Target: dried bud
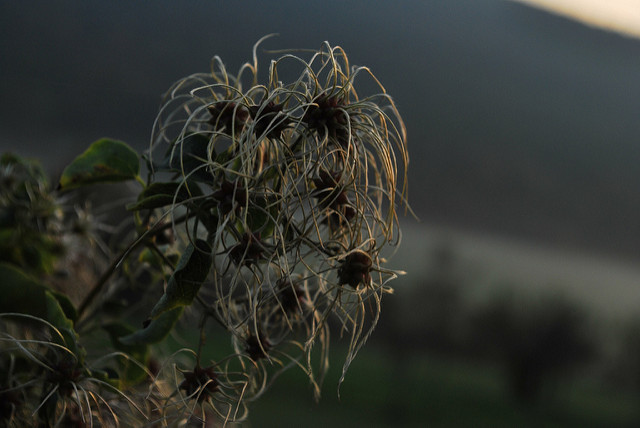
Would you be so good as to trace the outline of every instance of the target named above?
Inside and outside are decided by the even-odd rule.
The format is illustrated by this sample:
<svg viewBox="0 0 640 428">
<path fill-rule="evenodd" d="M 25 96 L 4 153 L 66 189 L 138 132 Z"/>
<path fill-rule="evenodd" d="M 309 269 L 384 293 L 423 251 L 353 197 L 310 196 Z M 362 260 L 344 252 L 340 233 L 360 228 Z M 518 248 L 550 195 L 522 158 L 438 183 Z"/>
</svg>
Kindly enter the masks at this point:
<svg viewBox="0 0 640 428">
<path fill-rule="evenodd" d="M 183 372 L 184 379 L 179 386 L 180 389 L 185 391 L 185 394 L 189 397 L 198 394 L 198 401 L 208 400 L 214 393 L 218 391 L 219 384 L 217 380 L 217 374 L 212 366 L 205 368 L 203 368 L 196 366 L 193 371 Z"/>
<path fill-rule="evenodd" d="M 207 107 L 207 108 L 212 117 L 209 121 L 216 131 L 226 131 L 229 135 L 233 132 L 238 133 L 241 131 L 249 117 L 249 112 L 247 108 L 234 102 L 223 101 L 219 101 Z"/>
<path fill-rule="evenodd" d="M 371 277 L 370 273 L 372 269 L 373 263 L 371 256 L 366 252 L 359 250 L 355 250 L 346 256 L 338 271 L 339 285 L 349 285 L 355 289 L 360 283 L 362 283 L 367 286 L 371 284 Z"/>
<path fill-rule="evenodd" d="M 247 191 L 241 184 L 240 180 L 230 182 L 225 179 L 223 179 L 219 189 L 210 196 L 218 202 L 218 207 L 221 215 L 225 215 L 234 210 L 237 210 L 243 207 L 247 204 Z"/>
<path fill-rule="evenodd" d="M 249 107 L 250 114 L 254 121 L 254 132 L 256 136 L 261 136 L 268 130 L 266 137 L 271 138 L 275 138 L 279 137 L 284 129 L 291 124 L 291 119 L 287 116 L 277 117 L 284 109 L 284 104 L 277 104 L 271 101 L 262 105 L 257 105 Z"/>
<path fill-rule="evenodd" d="M 272 346 L 270 342 L 259 332 L 258 336 L 251 334 L 246 340 L 246 345 L 245 349 L 250 358 L 254 361 L 258 361 L 260 359 L 267 358 L 267 354 L 270 350 Z"/>
<path fill-rule="evenodd" d="M 288 279 L 284 279 L 279 282 L 278 290 L 280 302 L 285 312 L 290 313 L 295 313 L 300 311 L 306 304 L 305 294 L 302 288 L 297 283 L 289 281 Z"/>
<path fill-rule="evenodd" d="M 264 251 L 264 248 L 261 242 L 260 232 L 255 233 L 247 233 L 243 234 L 241 241 L 229 250 L 229 255 L 237 266 L 246 265 L 250 265 L 260 260 Z"/>
<path fill-rule="evenodd" d="M 318 178 L 312 179 L 316 189 L 311 195 L 316 197 L 324 208 L 332 209 L 336 212 L 330 215 L 333 219 L 339 221 L 339 212 L 349 221 L 355 217 L 356 211 L 352 206 L 346 193 L 343 186 L 339 185 L 339 181 L 341 173 L 339 171 L 329 172 L 321 170 Z"/>
</svg>

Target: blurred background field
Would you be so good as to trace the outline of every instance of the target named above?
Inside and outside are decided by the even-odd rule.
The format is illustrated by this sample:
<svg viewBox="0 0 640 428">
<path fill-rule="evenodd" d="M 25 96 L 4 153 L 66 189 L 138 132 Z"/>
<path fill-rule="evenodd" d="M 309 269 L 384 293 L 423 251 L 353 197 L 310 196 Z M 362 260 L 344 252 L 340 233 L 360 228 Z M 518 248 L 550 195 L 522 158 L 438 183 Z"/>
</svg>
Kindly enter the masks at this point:
<svg viewBox="0 0 640 428">
<path fill-rule="evenodd" d="M 341 365 L 340 343 L 319 404 L 315 405 L 301 373 L 286 373 L 254 407 L 249 426 L 636 426 L 640 421 L 640 275 L 640 38 L 597 28 L 516 2 L 496 0 L 403 1 L 245 2 L 123 2 L 34 0 L 27 2 L 0 1 L 0 150 L 40 158 L 53 178 L 76 155 L 103 135 L 123 140 L 144 151 L 162 94 L 179 77 L 208 69 L 211 56 L 219 54 L 232 71 L 250 58 L 252 45 L 266 33 L 280 33 L 259 49 L 318 48 L 325 39 L 344 48 L 354 64 L 369 66 L 395 100 L 408 128 L 410 203 L 420 221 L 403 217 L 403 243 L 388 265 L 409 272 L 395 282 L 396 293 L 384 301 L 379 328 L 356 359 L 337 399 L 336 387 Z"/>
<path fill-rule="evenodd" d="M 585 427 L 636 426 L 638 422 L 637 398 L 610 388 L 595 387 L 590 381 L 560 382 L 555 389 L 555 399 L 542 402 L 532 406 L 515 402 L 506 387 L 500 369 L 493 364 L 485 364 L 434 357 L 429 354 L 417 353 L 404 363 L 403 369 L 380 370 L 398 362 L 376 347 L 372 346 L 355 362 L 338 400 L 330 387 L 319 403 L 315 405 L 304 386 L 304 378 L 291 373 L 284 376 L 263 399 L 255 403 L 252 409 L 251 422 L 241 426 L 278 427 L 282 426 L 337 427 L 351 427 L 355 426 L 378 427 L 402 426 L 411 427 L 462 427 L 469 426 L 514 427 Z M 336 369 L 327 382 L 337 381 Z"/>
</svg>

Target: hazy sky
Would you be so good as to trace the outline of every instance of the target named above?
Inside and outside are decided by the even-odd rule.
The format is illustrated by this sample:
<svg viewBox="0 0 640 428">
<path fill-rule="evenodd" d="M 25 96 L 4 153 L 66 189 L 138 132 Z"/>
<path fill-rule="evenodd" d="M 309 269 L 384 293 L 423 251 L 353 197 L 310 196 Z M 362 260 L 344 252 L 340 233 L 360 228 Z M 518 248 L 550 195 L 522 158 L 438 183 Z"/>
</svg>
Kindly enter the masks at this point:
<svg viewBox="0 0 640 428">
<path fill-rule="evenodd" d="M 579 20 L 591 25 L 602 27 L 635 36 L 640 38 L 640 0 L 515 0 L 541 7 Z"/>
</svg>

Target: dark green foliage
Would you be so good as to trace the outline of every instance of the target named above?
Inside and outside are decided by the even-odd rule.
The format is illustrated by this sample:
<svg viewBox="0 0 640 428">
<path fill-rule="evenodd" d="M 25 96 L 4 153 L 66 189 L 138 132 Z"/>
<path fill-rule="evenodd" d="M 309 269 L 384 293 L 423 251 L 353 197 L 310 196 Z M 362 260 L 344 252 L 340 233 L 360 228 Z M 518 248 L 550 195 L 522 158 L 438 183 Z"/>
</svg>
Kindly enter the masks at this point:
<svg viewBox="0 0 640 428">
<path fill-rule="evenodd" d="M 0 261 L 11 263 L 35 274 L 52 273 L 56 259 L 62 254 L 62 246 L 56 232 L 60 227 L 60 207 L 50 192 L 48 181 L 39 163 L 21 158 L 15 155 L 8 153 L 1 156 L 0 161 Z"/>
<path fill-rule="evenodd" d="M 144 328 L 133 333 L 119 338 L 120 342 L 126 345 L 131 346 L 152 344 L 160 342 L 166 338 L 172 331 L 174 327 L 182 315 L 185 307 L 179 306 L 162 313 L 162 314 L 152 320 L 145 321 Z"/>
<path fill-rule="evenodd" d="M 200 288 L 207 277 L 211 268 L 212 260 L 211 248 L 204 240 L 196 240 L 195 245 L 190 243 L 185 250 L 173 274 L 169 280 L 164 294 L 152 310 L 150 315 L 151 319 L 155 319 L 165 312 L 180 306 L 187 306 L 191 304 L 198 293 Z"/>
<path fill-rule="evenodd" d="M 121 379 L 122 387 L 137 384 L 144 381 L 147 376 L 146 371 L 142 368 L 149 362 L 150 350 L 146 344 L 136 344 L 128 345 L 122 342 L 120 338 L 135 332 L 134 328 L 122 322 L 115 321 L 102 326 L 108 332 L 111 343 L 115 349 L 124 353 L 130 358 L 121 358 L 118 363 L 123 374 Z"/>
<path fill-rule="evenodd" d="M 165 207 L 174 204 L 179 204 L 184 202 L 195 196 L 200 196 L 203 194 L 195 183 L 181 183 L 171 182 L 163 183 L 157 182 L 151 184 L 141 192 L 136 203 L 127 206 L 127 210 L 136 211 L 147 209 L 152 209 Z"/>
<path fill-rule="evenodd" d="M 198 181 L 206 182 L 211 179 L 211 175 L 207 165 L 212 161 L 217 159 L 216 153 L 210 145 L 210 139 L 205 135 L 197 133 L 188 135 L 178 144 L 178 142 L 174 143 L 169 147 L 162 160 L 156 164 L 152 164 L 152 169 L 159 171 L 170 171 L 185 174 L 189 174 L 189 178 Z"/>
<path fill-rule="evenodd" d="M 139 170 L 138 154 L 123 142 L 104 138 L 95 142 L 82 154 L 75 159 L 63 172 L 59 182 L 59 189 L 66 190 L 90 184 L 124 181 L 134 179 L 138 176 Z"/>
<path fill-rule="evenodd" d="M 77 342 L 77 335 L 74 329 L 72 320 L 67 317 L 67 313 L 74 317 L 75 311 L 67 297 L 59 293 L 55 293 L 36 279 L 29 276 L 16 267 L 5 263 L 0 263 L 0 278 L 2 278 L 2 299 L 0 299 L 0 313 L 14 313 L 28 315 L 45 320 L 59 331 L 60 337 L 54 337 L 54 341 L 59 342 L 63 346 L 68 347 L 71 352 L 79 358 L 83 358 L 83 353 Z M 62 307 L 66 308 L 66 314 Z"/>
</svg>

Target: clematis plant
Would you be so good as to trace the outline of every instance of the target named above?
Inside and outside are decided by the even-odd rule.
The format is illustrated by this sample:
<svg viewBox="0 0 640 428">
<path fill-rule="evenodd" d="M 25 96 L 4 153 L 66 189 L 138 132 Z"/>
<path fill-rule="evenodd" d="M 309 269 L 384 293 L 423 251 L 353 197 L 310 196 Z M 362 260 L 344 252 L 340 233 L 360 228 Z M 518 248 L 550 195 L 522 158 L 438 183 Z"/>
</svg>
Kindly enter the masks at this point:
<svg viewBox="0 0 640 428">
<path fill-rule="evenodd" d="M 142 187 L 135 200 L 127 205 L 134 221 L 126 234 L 130 243 L 101 253 L 113 257 L 74 303 L 50 278 L 52 269 L 29 271 L 26 264 L 3 255 L 0 273 L 13 275 L 8 287 L 11 303 L 0 304 L 3 341 L 11 345 L 0 350 L 0 363 L 5 369 L 0 380 L 0 393 L 14 397 L 0 417 L 15 424 L 34 412 L 43 423 L 55 424 L 66 418 L 115 424 L 138 420 L 175 424 L 212 418 L 235 422 L 247 416 L 247 404 L 261 396 L 281 371 L 298 366 L 307 376 L 317 397 L 329 365 L 328 353 L 331 329 L 347 336 L 348 348 L 340 380 L 378 323 L 383 295 L 392 292 L 389 282 L 399 274 L 384 267 L 383 251 L 399 244 L 398 207 L 406 203 L 408 158 L 404 124 L 391 98 L 368 68 L 351 66 L 344 51 L 327 43 L 304 59 L 292 51 L 271 60 L 263 83 L 255 44 L 252 61 L 232 75 L 218 56 L 213 58 L 210 71 L 185 77 L 169 88 L 154 124 L 149 150 L 141 156 L 146 167 L 141 174 L 139 155 L 123 142 L 107 139 L 98 140 L 64 170 L 56 190 L 41 191 L 46 204 L 61 204 L 77 189 L 104 182 L 130 181 Z M 67 245 L 65 224 L 76 212 L 56 217 L 58 233 L 49 239 L 50 227 L 43 223 L 27 225 L 43 242 Z M 227 353 L 210 360 L 208 337 L 214 335 L 219 344 L 221 331 L 228 336 Z M 22 302 L 25 284 L 37 291 L 39 310 L 13 304 Z M 188 345 L 178 349 L 168 343 L 178 334 Z M 3 213 L 17 203 L 9 196 L 2 198 Z M 105 349 L 88 349 L 96 344 L 84 337 L 106 337 L 97 343 Z M 360 85 L 379 89 L 372 94 L 358 92 Z M 22 183 L 28 198 L 40 198 Z M 36 321 L 38 328 L 23 328 Z M 60 261 L 70 254 L 60 251 Z"/>
</svg>

